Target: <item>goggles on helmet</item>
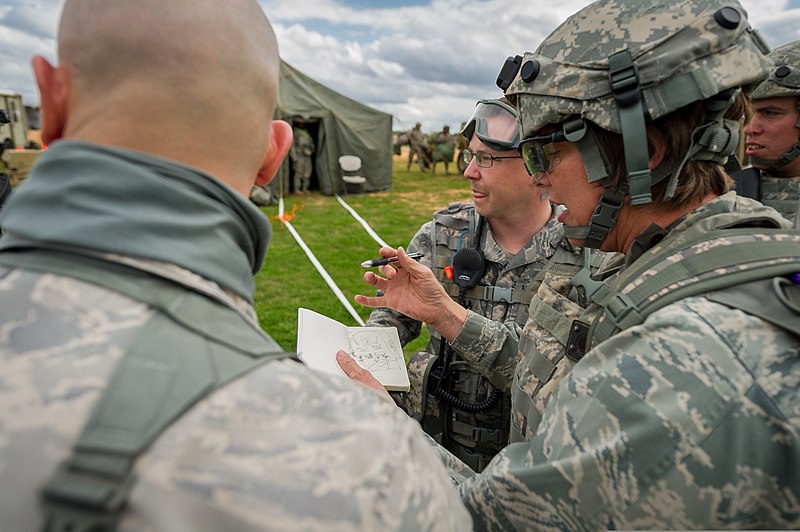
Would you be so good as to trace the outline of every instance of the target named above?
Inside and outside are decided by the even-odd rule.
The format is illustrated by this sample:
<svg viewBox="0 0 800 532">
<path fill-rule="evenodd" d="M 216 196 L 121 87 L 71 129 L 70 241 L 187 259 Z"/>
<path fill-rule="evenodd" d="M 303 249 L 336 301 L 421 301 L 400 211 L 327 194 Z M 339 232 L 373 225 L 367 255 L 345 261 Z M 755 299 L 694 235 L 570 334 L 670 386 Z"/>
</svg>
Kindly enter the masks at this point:
<svg viewBox="0 0 800 532">
<path fill-rule="evenodd" d="M 565 142 L 567 139 L 563 131 L 557 131 L 547 135 L 538 136 L 526 139 L 521 142 L 518 148 L 522 156 L 525 167 L 530 176 L 538 183 L 542 176 L 552 168 L 556 164 L 555 160 L 557 156 L 556 152 L 549 151 L 545 148 L 550 144 L 557 142 Z"/>
<path fill-rule="evenodd" d="M 481 100 L 477 104 L 473 113 L 460 133 L 468 139 L 475 135 L 489 148 L 504 151 L 517 149 L 520 141 L 520 135 L 516 110 L 504 102 L 497 100 Z"/>
</svg>

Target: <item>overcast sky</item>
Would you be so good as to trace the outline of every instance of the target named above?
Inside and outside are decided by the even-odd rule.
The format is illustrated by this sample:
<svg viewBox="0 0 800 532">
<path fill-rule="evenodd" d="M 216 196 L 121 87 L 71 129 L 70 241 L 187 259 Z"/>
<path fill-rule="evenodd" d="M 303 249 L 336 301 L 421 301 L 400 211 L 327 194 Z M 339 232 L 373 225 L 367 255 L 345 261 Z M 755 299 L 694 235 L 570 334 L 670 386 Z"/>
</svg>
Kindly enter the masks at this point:
<svg viewBox="0 0 800 532">
<path fill-rule="evenodd" d="M 535 49 L 539 42 L 569 15 L 590 2 L 583 0 L 410 0 L 388 1 L 362 0 L 259 0 L 275 29 L 283 59 L 317 80 L 352 98 L 392 114 L 396 130 L 407 129 L 420 120 L 426 133 L 448 125 L 455 130 L 468 117 L 477 99 L 501 95 L 493 83 L 506 57 Z M 54 59 L 54 34 L 62 0 L 0 0 L 0 88 L 20 92 L 27 105 L 38 105 L 38 98 L 30 67 L 30 57 L 36 53 Z M 742 0 L 753 25 L 761 30 L 769 44 L 775 47 L 800 38 L 800 0 Z"/>
</svg>

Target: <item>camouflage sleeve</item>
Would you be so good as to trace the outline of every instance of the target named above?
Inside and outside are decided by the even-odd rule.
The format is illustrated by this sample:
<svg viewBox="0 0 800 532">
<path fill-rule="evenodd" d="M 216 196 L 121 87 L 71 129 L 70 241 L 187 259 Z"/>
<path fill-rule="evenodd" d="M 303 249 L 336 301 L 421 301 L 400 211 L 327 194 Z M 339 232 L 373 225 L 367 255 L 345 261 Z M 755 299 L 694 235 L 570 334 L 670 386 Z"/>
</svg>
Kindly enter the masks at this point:
<svg viewBox="0 0 800 532">
<path fill-rule="evenodd" d="M 519 341 L 522 329 L 516 322 L 501 323 L 482 316 L 470 310 L 467 319 L 462 329 L 452 343 L 454 350 L 496 386 L 507 391 L 510 389 L 518 359 L 518 351 Z"/>
<path fill-rule="evenodd" d="M 795 432 L 788 419 L 796 412 L 796 386 L 790 375 L 797 375 L 797 340 L 755 317 L 695 297 L 653 313 L 645 324 L 628 329 L 590 351 L 559 386 L 545 410 L 543 420 L 533 441 L 509 444 L 481 473 L 458 486 L 479 530 L 714 529 L 763 527 L 775 529 L 797 527 L 796 499 L 800 490 L 794 469 L 786 467 L 797 456 Z"/>
<path fill-rule="evenodd" d="M 428 434 L 423 431 L 423 435 L 434 450 L 438 455 L 448 474 L 455 485 L 460 484 L 473 477 L 477 474 L 473 469 L 437 442 Z"/>
<path fill-rule="evenodd" d="M 156 530 L 177 530 L 169 524 L 169 515 L 182 517 L 183 530 L 471 530 L 470 517 L 437 457 L 423 437 L 418 425 L 399 409 L 380 400 L 374 392 L 351 380 L 320 374 L 290 360 L 272 363 L 207 398 L 170 428 L 139 463 L 140 480 L 131 498 L 132 508 L 147 508 L 152 515 L 130 515 L 121 530 L 141 530 L 147 522 Z"/>
<path fill-rule="evenodd" d="M 418 337 L 421 332 L 422 322 L 414 319 L 390 308 L 377 307 L 371 313 L 364 326 L 393 327 L 397 328 L 401 343 L 404 346 Z M 419 261 L 422 265 L 432 268 L 431 232 L 433 227 L 433 222 L 428 222 L 419 229 L 410 242 L 407 248 L 407 252 L 420 252 L 424 255 Z"/>
</svg>

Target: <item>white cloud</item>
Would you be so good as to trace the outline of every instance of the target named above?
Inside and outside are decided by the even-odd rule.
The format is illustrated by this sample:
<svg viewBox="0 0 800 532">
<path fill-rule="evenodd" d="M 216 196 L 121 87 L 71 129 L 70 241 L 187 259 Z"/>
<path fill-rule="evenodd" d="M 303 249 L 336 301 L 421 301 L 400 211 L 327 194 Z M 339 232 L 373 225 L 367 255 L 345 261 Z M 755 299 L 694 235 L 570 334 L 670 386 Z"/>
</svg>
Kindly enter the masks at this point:
<svg viewBox="0 0 800 532">
<path fill-rule="evenodd" d="M 427 130 L 439 129 L 443 123 L 458 123 L 470 114 L 476 99 L 500 96 L 494 81 L 506 57 L 532 49 L 564 18 L 587 3 L 583 0 L 564 0 L 556 9 L 536 9 L 529 0 L 465 2 L 460 0 L 434 0 L 429 6 L 422 6 L 353 10 L 332 1 L 316 1 L 299 9 L 296 1 L 264 1 L 265 11 L 275 25 L 282 57 L 300 70 L 346 95 L 392 113 L 396 119 L 396 128 L 405 128 L 420 120 Z M 322 28 L 332 33 L 323 35 L 309 27 Z"/>
<path fill-rule="evenodd" d="M 494 82 L 505 57 L 535 49 L 540 41 L 568 16 L 587 4 L 589 0 L 562 0 L 554 2 L 523 0 L 433 0 L 426 6 L 396 6 L 388 2 L 374 1 L 376 7 L 355 9 L 342 0 L 260 0 L 274 26 L 282 57 L 298 69 L 345 95 L 393 114 L 396 128 L 407 128 L 420 120 L 427 131 L 438 130 L 446 123 L 454 129 L 470 114 L 476 100 L 501 95 Z M 38 98 L 30 69 L 30 57 L 36 53 L 54 57 L 54 34 L 61 0 L 0 0 L 0 63 L 3 67 L 2 87 L 21 92 L 27 104 L 38 104 Z M 800 38 L 800 9 L 787 9 L 787 0 L 741 0 L 752 21 L 772 47 Z"/>
</svg>

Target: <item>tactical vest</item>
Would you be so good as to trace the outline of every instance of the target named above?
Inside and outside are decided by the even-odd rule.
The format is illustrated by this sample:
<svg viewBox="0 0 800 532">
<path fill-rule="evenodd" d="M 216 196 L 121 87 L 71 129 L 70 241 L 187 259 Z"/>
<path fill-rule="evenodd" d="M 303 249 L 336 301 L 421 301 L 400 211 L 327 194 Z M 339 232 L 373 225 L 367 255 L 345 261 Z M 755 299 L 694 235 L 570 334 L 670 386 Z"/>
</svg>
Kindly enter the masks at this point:
<svg viewBox="0 0 800 532">
<path fill-rule="evenodd" d="M 755 168 L 750 167 L 736 172 L 731 173 L 736 185 L 736 191 L 737 195 L 755 199 L 767 206 L 772 207 L 793 223 L 795 228 L 800 228 L 800 178 L 781 178 L 773 177 Z"/>
<path fill-rule="evenodd" d="M 68 276 L 107 288 L 149 305 L 156 310 L 112 372 L 108 386 L 97 401 L 68 458 L 61 463 L 41 492 L 45 516 L 42 530 L 56 532 L 96 532 L 113 530 L 136 480 L 135 463 L 160 434 L 194 405 L 215 390 L 269 361 L 295 355 L 283 352 L 275 342 L 234 308 L 179 284 L 117 263 L 88 251 L 64 248 L 43 248 L 37 243 L 27 243 L 10 251 L 6 247 L 0 255 L 0 265 Z"/>
<path fill-rule="evenodd" d="M 764 205 L 771 207 L 778 211 L 783 216 L 792 222 L 795 228 L 800 228 L 800 177 L 790 178 L 779 178 L 766 175 L 762 175 L 760 191 L 761 195 L 760 200 Z"/>
<path fill-rule="evenodd" d="M 496 453 L 506 445 L 508 440 L 511 399 L 508 393 L 503 392 L 497 404 L 485 412 L 472 413 L 445 403 L 431 393 L 427 394 L 422 422 L 423 428 L 431 435 L 442 434 L 442 444 L 476 471 L 482 470 Z M 482 252 L 488 235 L 484 228 L 482 242 L 477 242 L 479 216 L 473 207 L 456 202 L 434 215 L 431 239 L 433 272 L 448 294 L 455 299 L 459 296 L 459 287 L 445 274 L 445 268 L 452 265 L 453 256 L 461 249 L 478 247 Z M 523 279 L 509 286 L 498 286 L 493 283 L 502 271 L 489 268 L 476 287 L 465 291 L 466 307 L 483 316 L 505 323 L 513 321 L 522 326 L 527 318 L 526 310 L 530 302 L 533 279 L 538 273 L 540 266 L 530 280 Z M 459 401 L 472 405 L 485 401 L 495 390 L 494 386 L 460 357 L 454 356 L 451 366 L 452 392 Z M 431 329 L 431 340 L 428 346 L 429 353 L 439 354 L 440 335 Z M 433 380 L 424 384 L 428 392 L 432 392 Z"/>
<path fill-rule="evenodd" d="M 585 277 L 575 279 L 575 283 L 583 285 L 589 299 L 597 308 L 590 311 L 591 319 L 582 318 L 573 323 L 573 332 L 582 329 L 585 336 L 585 347 L 577 352 L 578 360 L 590 349 L 625 329 L 641 323 L 653 312 L 682 299 L 699 295 L 763 319 L 800 337 L 800 244 L 800 231 L 753 226 L 748 219 L 728 227 L 705 233 L 701 230 L 690 230 L 683 236 L 680 248 L 668 248 L 658 253 L 648 253 L 635 262 L 610 284 L 587 282 Z"/>
<path fill-rule="evenodd" d="M 571 282 L 582 289 L 591 304 L 575 320 L 563 319 L 558 312 L 537 314 L 537 298 L 531 308 L 531 315 L 558 345 L 554 350 L 536 350 L 530 338 L 519 346 L 526 354 L 519 366 L 516 378 L 511 442 L 528 440 L 535 434 L 547 396 L 589 350 L 624 329 L 643 322 L 649 314 L 681 299 L 702 294 L 706 298 L 755 316 L 800 337 L 800 286 L 796 277 L 800 269 L 800 231 L 748 226 L 764 224 L 764 218 L 737 222 L 726 228 L 705 233 L 700 229 L 691 229 L 681 236 L 681 246 L 642 256 L 610 283 L 591 279 L 589 270 L 583 269 Z M 536 376 L 525 380 L 526 372 Z M 793 281 L 786 276 L 796 276 Z"/>
<path fill-rule="evenodd" d="M 516 368 L 511 390 L 512 402 L 510 442 L 526 441 L 536 432 L 546 403 L 555 386 L 574 367 L 575 361 L 572 357 L 575 342 L 570 342 L 572 322 L 584 312 L 587 302 L 580 297 L 572 284 L 572 278 L 586 267 L 592 273 L 602 270 L 604 279 L 616 271 L 623 264 L 624 256 L 585 249 L 582 255 L 559 250 L 546 268 L 541 282 L 529 308 L 528 320 L 522 331 L 519 342 L 520 360 Z"/>
<path fill-rule="evenodd" d="M 467 206 L 457 202 L 449 205 L 448 209 L 435 213 L 432 235 L 432 268 L 436 277 L 451 297 L 456 298 L 459 294 L 459 287 L 445 274 L 445 268 L 452 265 L 452 258 L 460 249 L 469 247 L 482 249 L 486 239 L 485 231 L 482 243 L 476 243 L 477 226 L 479 217 L 473 206 Z M 488 272 L 476 287 L 466 291 L 465 295 L 468 308 L 484 316 L 492 316 L 498 306 L 502 306 L 501 312 L 504 316 L 503 322 L 516 321 L 520 326 L 524 325 L 526 318 L 526 310 L 532 298 L 531 289 L 534 282 L 520 281 L 509 287 L 496 286 L 491 282 L 501 272 Z M 455 217 L 454 214 L 462 211 L 468 214 L 467 218 Z M 436 339 L 438 345 L 438 334 L 432 334 Z"/>
</svg>

